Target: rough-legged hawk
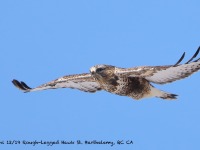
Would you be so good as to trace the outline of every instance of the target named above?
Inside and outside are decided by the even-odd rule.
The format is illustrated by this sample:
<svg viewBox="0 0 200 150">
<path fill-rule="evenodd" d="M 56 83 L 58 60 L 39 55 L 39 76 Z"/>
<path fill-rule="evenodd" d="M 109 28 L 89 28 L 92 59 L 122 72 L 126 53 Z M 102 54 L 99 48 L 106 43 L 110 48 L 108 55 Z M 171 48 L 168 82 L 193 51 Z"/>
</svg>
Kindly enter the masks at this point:
<svg viewBox="0 0 200 150">
<path fill-rule="evenodd" d="M 31 88 L 24 83 L 25 82 L 20 82 L 16 80 L 12 81 L 15 86 L 21 90 L 25 92 L 29 92 L 41 90 L 61 88 L 69 88 L 78 89 L 82 91 L 89 92 L 95 92 L 101 90 L 105 90 L 112 93 L 123 96 L 127 96 L 138 100 L 138 99 L 150 97 L 158 97 L 164 99 L 176 99 L 177 95 L 168 93 L 160 90 L 151 85 L 150 83 L 163 84 L 169 83 L 177 80 L 185 78 L 196 72 L 200 69 L 200 59 L 193 61 L 193 60 L 198 54 L 200 50 L 200 46 L 191 59 L 184 64 L 180 64 L 186 54 L 184 52 L 182 56 L 179 60 L 175 65 L 157 66 L 146 66 L 130 68 L 121 68 L 109 65 L 97 65 L 90 68 L 90 73 L 87 73 L 72 75 L 65 76 L 44 84 L 40 86 L 35 88 Z"/>
</svg>

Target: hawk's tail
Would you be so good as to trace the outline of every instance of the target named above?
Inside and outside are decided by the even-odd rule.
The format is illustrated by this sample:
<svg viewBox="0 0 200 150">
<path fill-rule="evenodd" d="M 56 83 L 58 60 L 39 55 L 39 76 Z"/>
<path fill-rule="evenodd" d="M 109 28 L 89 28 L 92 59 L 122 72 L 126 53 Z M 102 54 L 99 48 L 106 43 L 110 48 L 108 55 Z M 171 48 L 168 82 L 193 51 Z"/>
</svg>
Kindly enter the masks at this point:
<svg viewBox="0 0 200 150">
<path fill-rule="evenodd" d="M 151 95 L 157 97 L 164 99 L 172 100 L 177 99 L 177 97 L 178 95 L 165 92 L 160 90 L 153 87 L 151 87 Z"/>
</svg>

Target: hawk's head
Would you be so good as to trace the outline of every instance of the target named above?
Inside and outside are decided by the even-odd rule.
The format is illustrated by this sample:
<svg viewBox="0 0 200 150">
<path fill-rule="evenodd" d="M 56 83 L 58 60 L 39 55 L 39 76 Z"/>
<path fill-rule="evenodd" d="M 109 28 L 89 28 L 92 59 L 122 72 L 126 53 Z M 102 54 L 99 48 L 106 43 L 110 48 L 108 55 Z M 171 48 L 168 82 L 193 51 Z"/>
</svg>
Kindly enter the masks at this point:
<svg viewBox="0 0 200 150">
<path fill-rule="evenodd" d="M 92 67 L 91 66 L 90 71 L 91 75 L 98 80 L 103 81 L 107 80 L 113 77 L 114 73 L 115 67 L 110 65 L 97 65 Z"/>
</svg>

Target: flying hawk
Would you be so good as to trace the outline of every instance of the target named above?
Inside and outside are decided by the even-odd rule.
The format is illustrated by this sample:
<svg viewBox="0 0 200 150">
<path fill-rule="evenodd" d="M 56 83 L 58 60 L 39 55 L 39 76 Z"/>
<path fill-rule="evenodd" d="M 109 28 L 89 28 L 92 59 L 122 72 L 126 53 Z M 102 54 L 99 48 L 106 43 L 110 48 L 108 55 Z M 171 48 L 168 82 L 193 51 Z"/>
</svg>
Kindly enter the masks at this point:
<svg viewBox="0 0 200 150">
<path fill-rule="evenodd" d="M 104 90 L 108 92 L 123 96 L 127 96 L 137 100 L 144 98 L 151 97 L 156 97 L 164 99 L 176 99 L 177 94 L 173 94 L 162 91 L 154 87 L 151 83 L 162 84 L 170 83 L 171 82 L 188 77 L 189 76 L 200 69 L 200 58 L 194 61 L 193 60 L 198 54 L 200 50 L 200 46 L 191 59 L 184 64 L 179 64 L 183 59 L 185 55 L 185 51 L 182 56 L 179 60 L 175 65 L 157 66 L 146 66 L 130 68 L 121 68 L 109 65 L 97 65 L 90 68 L 90 73 L 87 73 L 72 75 L 65 76 L 44 84 L 35 88 L 31 88 L 24 83 L 25 82 L 20 82 L 16 80 L 12 81 L 15 86 L 21 90 L 25 92 L 29 92 L 43 90 L 61 88 L 67 88 L 78 89 L 85 92 L 90 92 L 92 93 L 100 90 Z"/>
</svg>

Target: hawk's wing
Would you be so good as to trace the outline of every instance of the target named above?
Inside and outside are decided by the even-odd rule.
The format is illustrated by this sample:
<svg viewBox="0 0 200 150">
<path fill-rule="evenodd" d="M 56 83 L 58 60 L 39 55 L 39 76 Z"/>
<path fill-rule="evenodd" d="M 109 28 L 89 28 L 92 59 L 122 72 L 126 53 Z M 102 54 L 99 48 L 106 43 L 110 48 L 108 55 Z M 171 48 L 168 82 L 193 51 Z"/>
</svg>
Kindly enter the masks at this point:
<svg viewBox="0 0 200 150">
<path fill-rule="evenodd" d="M 159 84 L 163 84 L 168 83 L 185 78 L 196 72 L 200 69 L 200 59 L 194 60 L 196 61 L 191 62 L 198 54 L 200 50 L 200 46 L 194 55 L 187 63 L 180 65 L 178 64 L 181 62 L 185 55 L 185 53 L 183 54 L 181 58 L 175 65 L 163 66 L 153 66 L 130 68 L 128 69 L 116 68 L 116 74 L 124 76 L 133 77 L 142 77 L 146 79 L 151 82 Z"/>
<path fill-rule="evenodd" d="M 25 82 L 20 82 L 16 80 L 14 80 L 12 81 L 15 86 L 21 90 L 25 92 L 29 92 L 43 90 L 51 89 L 62 88 L 67 88 L 78 89 L 82 91 L 89 92 L 96 92 L 97 90 L 101 90 L 101 88 L 100 86 L 90 74 L 79 74 L 75 75 L 71 75 L 62 77 L 47 83 L 42 85 L 35 88 L 31 88 L 24 83 Z"/>
<path fill-rule="evenodd" d="M 155 73 L 153 73 L 153 75 L 146 77 L 145 77 L 148 81 L 159 84 L 163 84 L 168 83 L 185 78 L 196 72 L 200 69 L 200 61 L 196 62 L 193 62 L 189 64 L 185 64 L 177 66 L 163 67 L 154 67 Z"/>
</svg>

